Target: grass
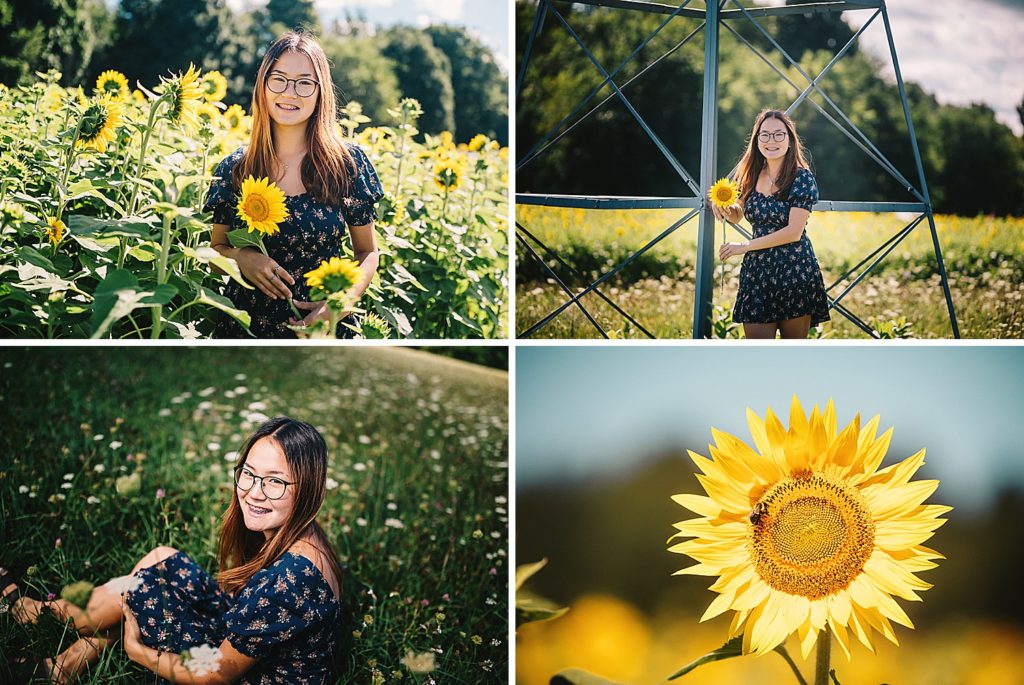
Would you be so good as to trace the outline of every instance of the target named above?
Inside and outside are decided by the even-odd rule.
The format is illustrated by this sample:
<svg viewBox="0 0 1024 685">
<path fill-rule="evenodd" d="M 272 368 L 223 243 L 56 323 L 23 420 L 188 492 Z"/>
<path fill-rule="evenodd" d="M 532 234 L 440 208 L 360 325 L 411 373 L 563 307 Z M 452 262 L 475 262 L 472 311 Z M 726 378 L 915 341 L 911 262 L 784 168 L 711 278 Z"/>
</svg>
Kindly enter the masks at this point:
<svg viewBox="0 0 1024 685">
<path fill-rule="evenodd" d="M 375 683 L 416 682 L 400 661 L 407 651 L 437 653 L 437 682 L 475 684 L 505 682 L 508 662 L 507 625 L 507 373 L 421 352 L 395 348 L 60 348 L 5 349 L 0 354 L 0 406 L 7 421 L 0 442 L 0 561 L 33 563 L 30 586 L 43 596 L 79 579 L 99 584 L 127 572 L 144 553 L 161 543 L 185 550 L 210 572 L 215 571 L 217 524 L 231 494 L 229 460 L 249 432 L 266 416 L 287 414 L 319 426 L 330 448 L 329 491 L 320 517 L 345 566 L 347 670 L 340 682 Z M 0 613 L 0 662 L 7 663 L 16 651 L 51 656 L 75 637 L 48 615 L 27 630 Z M 151 682 L 154 678 L 113 648 L 80 683 Z M 137 472 L 142 479 L 138 494 L 127 496 L 115 491 L 115 478 Z"/>
<path fill-rule="evenodd" d="M 983 217 L 969 218 L 939 215 L 936 222 L 962 337 L 980 338 L 1024 338 L 1024 219 Z M 852 312 L 885 333 L 899 337 L 941 338 L 952 335 L 927 222 L 922 222 L 843 302 Z M 684 210 L 594 210 L 517 206 L 517 220 L 593 282 L 678 219 Z M 692 329 L 697 221 L 692 219 L 602 286 L 602 292 L 658 337 L 690 337 Z M 906 225 L 914 217 L 907 215 L 824 212 L 812 215 L 808 230 L 828 285 Z M 564 294 L 538 262 L 519 249 L 517 269 L 517 330 L 522 332 L 566 301 Z M 618 337 L 643 337 L 642 332 L 593 294 L 583 297 L 583 303 L 609 333 Z M 595 337 L 599 335 L 575 305 L 536 334 L 540 337 Z M 740 260 L 732 260 L 723 267 L 716 262 L 714 302 L 722 305 L 723 328 L 736 293 Z M 864 337 L 859 328 L 836 312 L 816 335 L 835 338 Z M 582 286 L 582 281 L 556 266 L 556 273 L 571 286 Z M 716 245 L 722 241 L 720 225 L 716 229 Z M 846 286 L 829 291 L 834 297 Z M 739 237 L 730 229 L 729 240 Z"/>
</svg>

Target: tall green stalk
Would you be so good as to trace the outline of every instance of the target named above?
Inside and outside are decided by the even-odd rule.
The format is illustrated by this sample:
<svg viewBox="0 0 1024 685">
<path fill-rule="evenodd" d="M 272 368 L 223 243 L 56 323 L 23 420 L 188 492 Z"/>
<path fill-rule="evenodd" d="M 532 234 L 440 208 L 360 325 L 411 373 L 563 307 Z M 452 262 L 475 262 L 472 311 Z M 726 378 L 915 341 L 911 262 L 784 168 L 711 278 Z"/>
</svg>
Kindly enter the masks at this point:
<svg viewBox="0 0 1024 685">
<path fill-rule="evenodd" d="M 403 107 L 402 122 L 399 128 L 402 131 L 400 147 L 398 153 L 398 160 L 396 172 L 396 180 L 395 189 L 393 194 L 396 199 L 399 195 L 402 173 L 402 168 L 404 160 L 405 148 L 406 140 L 408 136 L 407 124 L 408 118 L 408 113 Z"/>
<path fill-rule="evenodd" d="M 136 173 L 136 178 L 133 190 L 129 204 L 129 215 L 134 215 L 136 208 L 141 176 L 143 172 L 145 156 L 157 113 L 165 98 L 160 97 L 152 103 L 148 119 L 142 140 L 140 150 Z"/>
<path fill-rule="evenodd" d="M 830 665 L 830 657 L 831 635 L 830 631 L 827 627 L 820 631 L 817 642 L 817 648 L 815 672 L 814 685 L 828 685 Z"/>
<path fill-rule="evenodd" d="M 157 286 L 165 284 L 168 278 L 167 266 L 170 248 L 173 219 L 170 213 L 164 213 L 163 220 L 160 256 L 157 261 Z M 159 304 L 151 307 L 152 317 L 151 337 L 156 340 L 160 337 L 162 330 L 162 314 L 163 306 Z"/>
</svg>

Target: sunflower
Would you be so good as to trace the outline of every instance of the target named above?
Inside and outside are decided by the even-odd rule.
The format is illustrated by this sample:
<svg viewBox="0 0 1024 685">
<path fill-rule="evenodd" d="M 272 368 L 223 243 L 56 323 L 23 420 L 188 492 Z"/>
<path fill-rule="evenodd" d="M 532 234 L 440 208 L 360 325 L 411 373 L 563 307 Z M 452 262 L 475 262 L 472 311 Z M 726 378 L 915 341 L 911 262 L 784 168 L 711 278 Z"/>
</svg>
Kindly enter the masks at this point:
<svg viewBox="0 0 1024 685">
<path fill-rule="evenodd" d="M 476 134 L 469 142 L 467 147 L 469 151 L 478 151 L 484 148 L 484 147 L 488 142 L 487 136 L 483 134 Z"/>
<path fill-rule="evenodd" d="M 226 94 L 227 90 L 227 82 L 225 78 L 219 71 L 213 70 L 205 73 L 202 77 L 200 86 L 203 94 L 207 102 L 218 102 L 222 100 Z"/>
<path fill-rule="evenodd" d="M 102 152 L 106 149 L 106 145 L 115 138 L 115 131 L 121 120 L 123 113 L 122 104 L 105 96 L 94 99 L 88 104 L 81 117 L 77 144 L 81 144 L 98 152 Z"/>
<path fill-rule="evenodd" d="M 463 167 L 455 161 L 449 160 L 438 161 L 434 166 L 433 175 L 434 182 L 441 190 L 454 191 L 460 186 L 463 173 Z"/>
<path fill-rule="evenodd" d="M 129 97 L 129 86 L 128 81 L 124 74 L 114 70 L 107 70 L 98 77 L 95 88 L 96 94 L 106 95 L 120 102 L 126 101 Z"/>
<path fill-rule="evenodd" d="M 240 106 L 236 104 L 229 107 L 223 114 L 223 118 L 227 124 L 231 132 L 236 132 L 241 131 L 244 125 L 245 115 L 245 110 Z"/>
<path fill-rule="evenodd" d="M 699 562 L 676 573 L 719 577 L 710 589 L 719 593 L 700 620 L 704 621 L 728 610 L 735 611 L 729 633 L 730 638 L 743 633 L 743 653 L 766 654 L 796 632 L 806 659 L 821 630 L 830 629 L 849 659 L 852 634 L 873 651 L 872 630 L 898 644 L 891 621 L 913 628 L 911 620 L 892 596 L 919 602 L 918 592 L 932 587 L 913 574 L 935 567 L 942 555 L 922 545 L 945 520 L 938 518 L 952 508 L 922 504 L 939 486 L 936 480 L 909 481 L 924 462 L 924 450 L 884 470 L 878 468 L 889 446 L 892 429 L 877 438 L 878 416 L 861 429 L 859 415 L 839 433 L 831 399 L 822 414 L 816 405 L 808 419 L 794 395 L 788 432 L 769 407 L 764 421 L 748 408 L 747 418 L 757 451 L 734 436 L 712 429 L 716 445 L 709 448 L 712 459 L 689 452 L 703 474 L 696 475 L 708 495 L 678 494 L 672 500 L 701 516 L 675 524 L 678 537 L 695 538 L 669 547 L 671 552 L 689 555 Z"/>
<path fill-rule="evenodd" d="M 287 219 L 287 211 L 283 192 L 273 183 L 266 178 L 255 179 L 250 175 L 243 181 L 241 197 L 237 206 L 238 216 L 247 223 L 249 232 L 257 231 L 266 235 L 273 235 L 279 231 L 278 224 Z"/>
<path fill-rule="evenodd" d="M 201 125 L 205 123 L 211 127 L 215 126 L 221 115 L 220 111 L 213 105 L 207 102 L 203 102 L 198 105 L 196 109 L 196 115 Z"/>
<path fill-rule="evenodd" d="M 328 260 L 321 262 L 320 266 L 304 275 L 313 296 L 328 297 L 335 294 L 346 294 L 362 279 L 362 273 L 357 262 L 346 258 L 332 257 Z"/>
<path fill-rule="evenodd" d="M 66 226 L 60 219 L 48 216 L 47 221 L 46 235 L 50 243 L 55 246 L 61 241 L 66 231 Z"/>
<path fill-rule="evenodd" d="M 389 323 L 380 316 L 372 312 L 369 312 L 365 314 L 360 326 L 360 334 L 363 339 L 389 339 L 393 333 Z"/>
<path fill-rule="evenodd" d="M 188 70 L 183 74 L 164 80 L 160 88 L 162 94 L 168 98 L 169 106 L 169 117 L 171 121 L 182 126 L 188 130 L 193 130 L 199 126 L 197 114 L 198 107 L 203 99 L 203 91 L 198 82 L 199 72 L 190 62 Z"/>
<path fill-rule="evenodd" d="M 722 208 L 726 208 L 736 203 L 739 196 L 739 187 L 734 180 L 727 178 L 721 178 L 712 187 L 710 191 L 710 197 L 715 206 Z"/>
</svg>

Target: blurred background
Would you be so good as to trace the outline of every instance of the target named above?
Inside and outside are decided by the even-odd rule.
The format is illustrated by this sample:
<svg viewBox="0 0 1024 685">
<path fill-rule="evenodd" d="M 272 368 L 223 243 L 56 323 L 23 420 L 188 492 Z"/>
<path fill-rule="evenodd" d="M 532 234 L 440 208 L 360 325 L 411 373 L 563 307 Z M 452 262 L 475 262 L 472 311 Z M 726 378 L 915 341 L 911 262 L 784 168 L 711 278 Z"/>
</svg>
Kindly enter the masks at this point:
<svg viewBox="0 0 1024 685">
<path fill-rule="evenodd" d="M 936 569 L 920 575 L 935 587 L 923 594 L 923 603 L 901 602 L 917 629 L 896 628 L 901 647 L 876 642 L 877 655 L 855 645 L 852 663 L 835 653 L 833 663 L 842 685 L 890 683 L 1024 683 L 1024 590 L 1019 583 L 1022 555 L 1019 540 L 1024 511 L 1024 452 L 1018 426 L 1024 407 L 1024 349 L 1007 347 L 821 348 L 519 347 L 516 364 L 516 565 L 550 559 L 525 587 L 571 610 L 563 618 L 523 626 L 517 633 L 517 684 L 544 685 L 562 668 L 577 667 L 622 683 L 655 683 L 724 642 L 731 612 L 702 624 L 697 621 L 715 595 L 706 589 L 714 579 L 670 574 L 690 564 L 690 558 L 665 551 L 673 523 L 696 516 L 669 500 L 672 494 L 702 492 L 686 449 L 707 455 L 712 426 L 752 443 L 744 413 L 748 406 L 762 417 L 770 405 L 787 426 L 791 397 L 796 393 L 807 411 L 834 398 L 840 428 L 859 412 L 863 423 L 880 414 L 880 431 L 896 428 L 883 467 L 926 447 L 926 463 L 917 477 L 943 481 L 931 501 L 956 507 L 927 545 L 948 556 Z M 781 657 L 737 658 L 703 666 L 676 682 L 701 684 L 796 682 Z M 814 664 L 801 662 L 795 641 L 789 651 L 808 674 Z"/>
<path fill-rule="evenodd" d="M 332 63 L 332 78 L 344 103 L 357 100 L 376 124 L 392 123 L 387 111 L 403 97 L 416 97 L 425 109 L 418 128 L 425 133 L 453 132 L 457 142 L 466 142 L 478 132 L 507 146 L 507 90 L 508 8 L 505 0 L 249 0 L 0 0 L 0 83 L 13 86 L 34 81 L 35 73 L 55 69 L 62 73 L 61 86 L 80 86 L 90 94 L 99 74 L 110 68 L 124 73 L 133 89 L 137 80 L 150 85 L 170 71 L 184 70 L 191 61 L 204 71 L 219 70 L 229 82 L 225 104 L 249 108 L 255 73 L 268 46 L 288 28 L 304 27 L 318 37 Z"/>
</svg>

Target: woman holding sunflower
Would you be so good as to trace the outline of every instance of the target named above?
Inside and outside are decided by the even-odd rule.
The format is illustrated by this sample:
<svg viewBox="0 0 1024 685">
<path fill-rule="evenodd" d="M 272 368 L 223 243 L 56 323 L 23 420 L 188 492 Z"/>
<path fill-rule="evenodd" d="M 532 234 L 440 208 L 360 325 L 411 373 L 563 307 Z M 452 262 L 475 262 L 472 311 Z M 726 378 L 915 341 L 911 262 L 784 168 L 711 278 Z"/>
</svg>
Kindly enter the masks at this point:
<svg viewBox="0 0 1024 685">
<path fill-rule="evenodd" d="M 218 165 L 204 210 L 213 212 L 213 248 L 237 262 L 252 290 L 230 280 L 224 293 L 236 307 L 251 315 L 250 334 L 264 338 L 297 337 L 293 329 L 332 317 L 326 302 L 312 302 L 309 285 L 302 276 L 341 253 L 346 225 L 361 276 L 350 294 L 355 302 L 367 288 L 379 264 L 374 229 L 374 204 L 384 195 L 375 169 L 359 146 L 341 141 L 336 125 L 336 99 L 325 53 L 311 36 L 290 32 L 270 46 L 258 71 L 252 102 L 253 123 L 249 147 L 237 149 Z M 265 250 L 233 246 L 228 231 L 247 227 L 261 231 Z M 231 338 L 243 337 L 247 334 L 235 320 L 224 316 L 218 323 L 214 337 Z M 248 181 L 249 177 L 273 180 L 273 186 Z M 305 316 L 300 320 L 293 315 L 293 305 Z M 339 325 L 339 335 L 345 335 L 346 328 Z"/>
<path fill-rule="evenodd" d="M 813 206 L 818 200 L 817 183 L 809 169 L 795 125 L 785 112 L 765 109 L 758 116 L 734 177 L 741 188 L 735 202 L 721 206 L 713 200 L 712 209 L 716 218 L 736 223 L 744 216 L 753 228 L 753 239 L 742 243 L 725 242 L 720 248 L 719 255 L 722 260 L 743 254 L 738 293 L 732 319 L 743 324 L 745 337 L 749 339 L 775 339 L 777 331 L 783 338 L 806 338 L 811 326 L 830 319 L 821 270 L 805 228 Z"/>
</svg>

